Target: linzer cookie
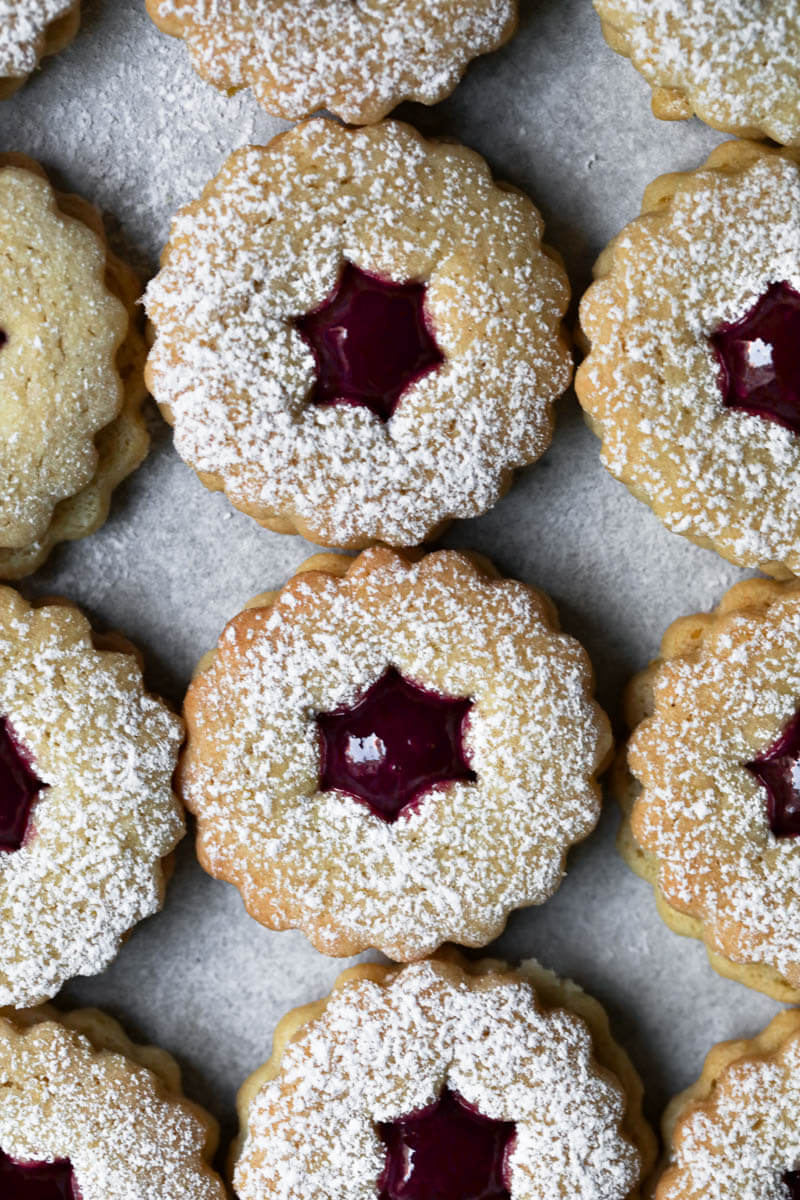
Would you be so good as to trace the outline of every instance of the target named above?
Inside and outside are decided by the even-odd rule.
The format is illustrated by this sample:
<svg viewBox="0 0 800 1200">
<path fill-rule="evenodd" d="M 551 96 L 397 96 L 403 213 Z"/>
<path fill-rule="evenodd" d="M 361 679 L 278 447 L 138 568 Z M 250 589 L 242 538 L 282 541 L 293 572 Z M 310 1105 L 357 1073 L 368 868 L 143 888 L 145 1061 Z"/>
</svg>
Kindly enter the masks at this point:
<svg viewBox="0 0 800 1200">
<path fill-rule="evenodd" d="M 131 646 L 121 638 L 96 636 L 77 609 L 60 603 L 32 609 L 14 590 L 0 587 L 0 1005 L 29 1006 L 54 995 L 73 975 L 98 973 L 107 966 L 134 925 L 160 908 L 165 888 L 164 861 L 183 834 L 182 812 L 170 786 L 182 737 L 181 723 L 162 702 L 144 692 L 140 666 Z"/>
<path fill-rule="evenodd" d="M 33 71 L 42 57 L 56 53 L 69 43 L 77 32 L 80 18 L 80 0 L 0 0 L 0 100 L 8 98 L 22 86 Z"/>
<path fill-rule="evenodd" d="M 696 115 L 715 128 L 745 137 L 768 137 L 787 145 L 800 146 L 800 2 L 794 0 L 637 0 L 594 0 L 606 39 L 613 49 L 629 58 L 653 88 L 652 108 L 657 117 L 671 121 Z"/>
<path fill-rule="evenodd" d="M 65 1017 L 46 1007 L 16 1013 L 0 1012 L 0 1194 L 4 1200 L 152 1200 L 227 1200 L 223 1182 L 209 1166 L 219 1136 L 215 1121 L 202 1108 L 183 1097 L 178 1064 L 161 1049 L 134 1045 L 115 1021 L 97 1010 L 78 1010 Z"/>
<path fill-rule="evenodd" d="M 544 595 L 456 552 L 437 552 L 415 561 L 384 548 L 365 551 L 355 560 L 329 555 L 312 558 L 282 590 L 258 598 L 227 625 L 214 652 L 202 661 L 185 701 L 188 741 L 177 776 L 184 801 L 197 818 L 199 859 L 209 873 L 237 885 L 252 916 L 273 929 L 301 928 L 321 952 L 345 956 L 375 946 L 397 961 L 418 959 L 446 941 L 483 946 L 500 932 L 511 909 L 545 901 L 560 885 L 567 848 L 593 830 L 601 805 L 596 776 L 607 761 L 612 747 L 607 719 L 591 697 L 592 672 L 584 649 L 557 630 L 553 606 Z"/>
<path fill-rule="evenodd" d="M 581 302 L 581 323 L 591 348 L 575 379 L 579 399 L 602 442 L 603 464 L 654 510 L 667 527 L 717 551 L 735 563 L 784 578 L 800 572 L 800 262 L 800 154 L 745 142 L 729 142 L 717 148 L 701 169 L 658 179 L 645 192 L 642 216 L 630 223 L 604 251 L 595 267 L 596 280 Z"/>
<path fill-rule="evenodd" d="M 271 1059 L 246 1082 L 239 1094 L 241 1136 L 235 1148 L 234 1185 L 240 1200 L 308 1200 L 323 1195 L 349 1200 L 550 1200 L 561 1196 L 584 1200 L 632 1200 L 653 1158 L 654 1140 L 641 1115 L 641 1085 L 626 1055 L 612 1039 L 603 1008 L 574 985 L 529 962 L 516 972 L 493 960 L 470 966 L 450 957 L 401 968 L 365 964 L 342 974 L 328 998 L 290 1013 L 277 1027 Z"/>
<path fill-rule="evenodd" d="M 3 396 L 0 441 L 0 578 L 17 579 L 39 567 L 56 543 L 86 536 L 106 520 L 112 489 L 140 463 L 147 451 L 148 439 L 142 414 L 144 341 L 137 327 L 135 304 L 140 290 L 134 274 L 108 250 L 99 213 L 83 199 L 55 192 L 38 166 L 20 155 L 0 155 L 0 392 Z"/>
<path fill-rule="evenodd" d="M 493 183 L 484 160 L 462 146 L 427 142 L 408 126 L 393 122 L 355 131 L 318 119 L 277 137 L 267 148 L 249 147 L 234 153 L 201 197 L 177 215 L 158 276 L 147 291 L 147 308 L 157 334 L 146 372 L 151 390 L 175 431 L 176 448 L 209 488 L 224 489 L 233 503 L 272 530 L 301 533 L 315 543 L 358 549 L 376 541 L 404 547 L 437 534 L 451 518 L 474 516 L 491 507 L 509 486 L 514 468 L 540 457 L 552 437 L 552 404 L 571 379 L 571 359 L 561 328 L 569 290 L 564 273 L 541 245 L 542 221 L 531 203 L 515 189 Z"/>
<path fill-rule="evenodd" d="M 154 0 L 146 0 L 150 16 L 162 31 L 187 42 L 194 67 L 205 79 L 229 94 L 250 86 L 259 102 L 272 114 L 294 121 L 326 108 L 354 126 L 377 122 L 404 99 L 433 105 L 454 90 L 470 59 L 499 47 L 516 29 L 517 0 L 374 0 L 356 4 L 348 0 Z"/>
<path fill-rule="evenodd" d="M 634 728 L 616 785 L 627 814 L 619 846 L 632 868 L 653 884 L 662 917 L 678 932 L 703 939 L 715 969 L 784 1001 L 800 1001 L 800 583 L 777 583 L 754 578 L 731 588 L 715 613 L 684 618 L 670 627 L 662 641 L 661 656 L 630 684 L 626 715 Z"/>
<path fill-rule="evenodd" d="M 800 1012 L 788 1011 L 778 1014 L 761 1034 L 751 1040 L 725 1042 L 715 1046 L 708 1055 L 700 1079 L 670 1104 L 663 1121 L 668 1163 L 655 1192 L 655 1200 L 795 1200 L 800 1194 Z"/>
</svg>

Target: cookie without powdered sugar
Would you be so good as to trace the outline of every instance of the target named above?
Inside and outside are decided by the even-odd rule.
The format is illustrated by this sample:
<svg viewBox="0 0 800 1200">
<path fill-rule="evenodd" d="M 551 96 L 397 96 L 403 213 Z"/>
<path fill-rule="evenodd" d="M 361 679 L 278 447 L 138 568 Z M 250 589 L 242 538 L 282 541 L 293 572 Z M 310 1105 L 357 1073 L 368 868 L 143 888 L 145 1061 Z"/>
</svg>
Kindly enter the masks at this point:
<svg viewBox="0 0 800 1200">
<path fill-rule="evenodd" d="M 312 557 L 279 593 L 265 593 L 228 624 L 214 652 L 202 660 L 184 703 L 189 737 L 176 778 L 185 804 L 197 816 L 199 861 L 211 874 L 237 885 L 252 916 L 272 929 L 301 928 L 321 952 L 346 956 L 374 946 L 398 962 L 421 958 L 446 941 L 481 947 L 501 931 L 511 909 L 544 902 L 561 884 L 568 847 L 590 834 L 600 814 L 597 774 L 609 760 L 612 742 L 607 719 L 592 697 L 593 677 L 587 654 L 574 639 L 558 632 L 553 605 L 543 594 L 455 551 L 436 552 L 415 560 L 385 548 L 374 548 L 354 559 L 330 555 Z"/>
<path fill-rule="evenodd" d="M 779 583 L 753 578 L 731 588 L 715 613 L 686 617 L 672 625 L 663 638 L 660 657 L 630 683 L 626 714 L 633 732 L 615 775 L 617 792 L 626 814 L 619 846 L 629 865 L 653 885 L 662 917 L 676 932 L 701 938 L 717 971 L 786 1002 L 800 1002 L 800 582 Z"/>
<path fill-rule="evenodd" d="M 377 122 L 405 99 L 432 105 L 447 96 L 456 86 L 470 60 L 502 45 L 516 31 L 518 0 L 359 0 L 358 5 L 349 0 L 147 0 L 148 12 L 161 31 L 186 41 L 195 69 L 212 84 L 229 94 L 250 86 L 259 102 L 270 112 L 293 122 L 325 108 L 353 126 Z"/>
<path fill-rule="evenodd" d="M 42 58 L 56 53 L 65 47 L 77 33 L 80 20 L 80 0 L 0 0 L 0 100 L 10 97 L 25 83 Z"/>
<path fill-rule="evenodd" d="M 800 0 L 594 0 L 606 40 L 614 50 L 630 59 L 653 88 L 653 114 L 664 120 L 680 120 L 696 115 L 715 128 L 744 137 L 769 138 L 786 145 L 800 146 Z"/>
<path fill-rule="evenodd" d="M 223 1182 L 209 1165 L 219 1137 L 215 1120 L 206 1112 L 183 1096 L 178 1064 L 160 1048 L 134 1045 L 115 1021 L 97 1009 L 78 1010 L 66 1016 L 46 1007 L 15 1012 L 0 1010 L 0 1195 L 10 1200 L 227 1200 Z"/>
<path fill-rule="evenodd" d="M 343 973 L 326 999 L 289 1013 L 277 1027 L 271 1059 L 247 1080 L 239 1094 L 241 1135 L 233 1150 L 233 1182 L 240 1200 L 311 1200 L 320 1195 L 359 1200 L 553 1200 L 557 1195 L 582 1200 L 634 1200 L 654 1157 L 655 1141 L 641 1114 L 642 1086 L 626 1055 L 613 1040 L 603 1008 L 576 986 L 529 961 L 515 971 L 494 960 L 470 965 L 453 954 L 403 968 L 365 964 Z"/>
<path fill-rule="evenodd" d="M 101 972 L 115 956 L 125 935 L 141 920 L 160 909 L 165 889 L 165 862 L 184 832 L 182 811 L 170 785 L 182 738 L 182 722 L 145 689 L 133 646 L 117 635 L 96 635 L 78 609 L 61 602 L 31 608 L 12 588 L 0 588 L 0 1005 L 29 1006 L 55 995 L 68 978 Z"/>
<path fill-rule="evenodd" d="M 602 463 L 653 509 L 669 529 L 715 550 L 734 563 L 784 578 L 800 573 L 800 253 L 800 153 L 748 142 L 729 142 L 718 147 L 698 170 L 658 178 L 645 192 L 642 215 L 627 226 L 602 253 L 595 268 L 596 281 L 581 300 L 580 320 L 591 350 L 577 373 L 576 391 L 592 427 L 602 439 Z"/>
<path fill-rule="evenodd" d="M 317 119 L 279 136 L 267 146 L 237 150 L 198 200 L 179 212 L 145 303 L 157 335 L 147 366 L 148 385 L 175 432 L 176 449 L 210 488 L 224 489 L 232 502 L 271 530 L 300 533 L 315 544 L 357 549 L 378 541 L 397 546 L 414 546 L 440 532 L 450 519 L 482 514 L 510 487 L 513 469 L 540 457 L 552 438 L 552 404 L 570 382 L 572 366 L 561 323 L 570 296 L 565 274 L 541 244 L 542 221 L 532 204 L 517 190 L 493 182 L 485 161 L 459 144 L 428 142 L 407 125 L 391 122 L 358 131 Z"/>
</svg>

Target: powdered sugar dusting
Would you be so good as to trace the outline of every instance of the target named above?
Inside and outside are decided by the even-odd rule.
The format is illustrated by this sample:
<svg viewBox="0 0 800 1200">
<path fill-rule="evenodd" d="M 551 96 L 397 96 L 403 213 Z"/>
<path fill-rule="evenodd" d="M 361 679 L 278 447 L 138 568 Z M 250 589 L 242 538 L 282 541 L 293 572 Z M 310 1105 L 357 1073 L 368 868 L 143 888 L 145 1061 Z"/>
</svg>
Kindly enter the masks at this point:
<svg viewBox="0 0 800 1200">
<path fill-rule="evenodd" d="M 5 1153 L 22 1162 L 70 1159 L 82 1200 L 224 1200 L 225 1192 L 222 1183 L 203 1161 L 207 1131 L 196 1115 L 175 1096 L 166 1092 L 151 1073 L 119 1054 L 97 1053 L 86 1038 L 51 1021 L 20 1030 L 9 1020 L 0 1019 L 0 1145 Z"/>
<path fill-rule="evenodd" d="M 742 612 L 707 634 L 699 652 L 665 661 L 655 680 L 655 715 L 636 730 L 629 745 L 629 765 L 645 789 L 634 810 L 633 829 L 638 843 L 659 858 L 659 886 L 669 904 L 702 920 L 707 943 L 734 962 L 766 964 L 778 970 L 795 988 L 800 985 L 800 840 L 777 837 L 770 831 L 765 791 L 745 765 L 774 742 L 797 709 L 800 685 L 800 597 L 794 589 L 777 598 L 763 614 Z"/>
<path fill-rule="evenodd" d="M 460 147 L 428 144 L 408 127 L 395 123 L 353 132 L 325 121 L 312 121 L 262 148 L 250 147 L 233 155 L 199 201 L 178 213 L 159 277 L 147 289 L 147 309 L 159 335 L 148 364 L 151 389 L 173 423 L 178 451 L 197 470 L 223 484 L 233 502 L 259 518 L 286 517 L 322 544 L 361 546 L 374 539 L 398 545 L 418 544 L 444 519 L 481 513 L 497 500 L 513 468 L 538 458 L 551 438 L 551 403 L 570 381 L 571 362 L 559 328 L 569 295 L 563 273 L 540 249 L 541 219 L 520 193 L 495 186 L 482 159 Z M 426 311 L 446 362 L 411 385 L 386 424 L 361 406 L 306 404 L 314 379 L 314 357 L 291 321 L 320 305 L 332 290 L 344 260 L 386 279 L 427 281 Z"/>
<path fill-rule="evenodd" d="M 0 1004 L 31 1005 L 55 994 L 69 977 L 100 972 L 116 954 L 123 934 L 160 907 L 163 879 L 161 859 L 172 850 L 184 831 L 180 809 L 170 786 L 181 738 L 181 724 L 160 701 L 144 693 L 139 668 L 132 655 L 100 653 L 92 648 L 88 623 L 74 610 L 54 606 L 32 611 L 12 589 L 0 590 L 0 711 L 32 758 L 39 778 L 47 785 L 32 813 L 32 833 L 18 851 L 0 854 Z"/>
<path fill-rule="evenodd" d="M 602 458 L 608 469 L 649 502 L 670 529 L 710 545 L 740 565 L 800 571 L 800 439 L 775 423 L 724 406 L 719 383 L 719 367 L 708 337 L 722 324 L 734 322 L 747 312 L 774 281 L 800 288 L 800 170 L 794 159 L 749 146 L 749 164 L 737 170 L 701 170 L 682 178 L 669 205 L 630 224 L 614 241 L 609 273 L 594 283 L 581 304 L 581 321 L 593 347 L 576 380 L 580 397 L 603 437 Z"/>
<path fill-rule="evenodd" d="M 0 79 L 23 78 L 32 72 L 37 64 L 49 25 L 75 7 L 75 0 L 0 0 Z"/>
<path fill-rule="evenodd" d="M 347 1196 L 349 1200 L 374 1200 L 386 1155 L 375 1128 L 431 1103 L 445 1086 L 457 1092 L 488 1118 L 516 1122 L 516 1143 L 510 1158 L 511 1200 L 548 1200 L 561 1195 L 583 1200 L 623 1200 L 638 1182 L 638 1154 L 619 1132 L 625 1101 L 616 1084 L 599 1072 L 591 1058 L 591 1037 L 582 1020 L 564 1010 L 541 1011 L 530 985 L 507 978 L 485 978 L 477 985 L 445 975 L 435 964 L 426 963 L 401 970 L 385 985 L 361 979 L 332 993 L 323 1013 L 305 1026 L 283 1052 L 278 1077 L 264 1086 L 251 1103 L 246 1141 L 233 1180 L 243 1200 L 311 1200 L 318 1197 Z"/>
<path fill-rule="evenodd" d="M 292 121 L 327 108 L 351 124 L 377 121 L 405 98 L 433 104 L 453 90 L 470 59 L 500 45 L 512 33 L 516 20 L 516 0 L 369 0 L 356 4 L 349 0 L 174 0 L 149 0 L 148 9 L 161 29 L 187 40 L 195 68 L 208 80 L 224 90 L 253 86 L 256 97 L 269 111 Z"/>
<path fill-rule="evenodd" d="M 186 703 L 189 743 L 182 767 L 184 801 L 198 816 L 200 853 L 209 870 L 238 884 L 252 913 L 275 928 L 301 927 L 323 951 L 343 954 L 374 945 L 398 961 L 421 957 L 446 940 L 482 946 L 500 931 L 511 908 L 544 901 L 560 883 L 566 849 L 591 831 L 600 811 L 594 775 L 611 745 L 606 719 L 589 695 L 590 672 L 585 652 L 573 639 L 553 633 L 537 595 L 520 583 L 491 581 L 451 551 L 430 555 L 414 566 L 387 550 L 366 551 L 344 581 L 320 573 L 291 580 L 273 608 L 246 612 L 228 625 L 211 666 L 194 681 Z M 319 744 L 315 715 L 354 702 L 392 664 L 408 679 L 441 694 L 475 700 L 464 733 L 465 753 L 478 781 L 434 788 L 414 810 L 390 826 L 343 792 L 319 792 Z"/>
</svg>

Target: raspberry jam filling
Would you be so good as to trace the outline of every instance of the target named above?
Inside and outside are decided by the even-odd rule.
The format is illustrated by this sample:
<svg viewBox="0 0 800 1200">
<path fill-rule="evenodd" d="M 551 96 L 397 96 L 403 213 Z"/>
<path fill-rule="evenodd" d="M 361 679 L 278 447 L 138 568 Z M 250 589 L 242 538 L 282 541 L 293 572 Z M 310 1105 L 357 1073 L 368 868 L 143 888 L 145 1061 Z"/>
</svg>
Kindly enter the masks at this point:
<svg viewBox="0 0 800 1200">
<path fill-rule="evenodd" d="M 388 421 L 407 387 L 440 364 L 443 357 L 427 324 L 424 307 L 426 286 L 418 283 L 395 284 L 365 273 L 348 262 L 333 292 L 318 309 L 297 319 L 295 325 L 311 349 L 316 362 L 317 380 L 310 402 L 319 405 L 343 404 L 365 406 L 383 421 Z"/>
<path fill-rule="evenodd" d="M 27 753 L 17 740 L 8 721 L 0 717 L 0 851 L 16 851 L 22 846 L 28 829 L 30 812 L 38 794 L 46 785 L 39 780 L 33 771 Z"/>
<path fill-rule="evenodd" d="M 710 338 L 720 365 L 720 385 L 725 405 L 779 424 L 795 433 L 800 431 L 800 294 L 785 282 L 773 283 L 747 314 L 735 323 L 722 325 Z"/>
<path fill-rule="evenodd" d="M 0 1197 L 4 1200 L 81 1200 L 80 1193 L 69 1160 L 60 1160 L 53 1163 L 20 1163 L 10 1158 L 0 1150 Z"/>
<path fill-rule="evenodd" d="M 472 707 L 472 700 L 450 698 L 426 690 L 404 679 L 396 669 L 390 667 L 353 706 L 317 715 L 321 750 L 320 791 L 341 790 L 366 803 L 374 814 L 391 824 L 432 785 L 456 781 L 474 781 L 476 776 L 467 763 L 462 739 L 463 723 Z"/>
<path fill-rule="evenodd" d="M 429 1106 L 391 1123 L 380 1126 L 380 1134 L 387 1149 L 386 1163 L 379 1183 L 380 1200 L 509 1200 L 508 1161 L 515 1130 L 514 1123 L 494 1120 L 484 1116 L 454 1092 L 446 1089 L 439 1099 Z"/>
<path fill-rule="evenodd" d="M 800 1200 L 800 1171 L 787 1171 L 782 1178 L 782 1182 L 788 1190 L 789 1200 Z"/>
<path fill-rule="evenodd" d="M 800 835 L 800 710 L 790 721 L 776 742 L 755 759 L 744 766 L 764 785 L 767 795 L 767 812 L 770 829 L 776 837 L 792 837 Z"/>
</svg>

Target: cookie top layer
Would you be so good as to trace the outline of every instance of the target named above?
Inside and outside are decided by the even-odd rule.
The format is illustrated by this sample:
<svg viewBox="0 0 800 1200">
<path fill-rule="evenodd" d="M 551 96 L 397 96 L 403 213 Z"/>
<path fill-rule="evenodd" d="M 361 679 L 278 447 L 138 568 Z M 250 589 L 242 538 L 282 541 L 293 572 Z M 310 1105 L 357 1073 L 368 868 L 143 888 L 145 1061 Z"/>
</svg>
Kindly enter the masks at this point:
<svg viewBox="0 0 800 1200">
<path fill-rule="evenodd" d="M 89 622 L 75 609 L 56 604 L 33 610 L 11 588 L 0 591 L 0 713 L 40 783 L 19 849 L 0 853 L 0 1004 L 27 1006 L 55 994 L 69 977 L 100 972 L 117 952 L 122 938 L 137 922 L 160 908 L 164 889 L 163 860 L 184 832 L 181 811 L 170 784 L 182 736 L 181 723 L 162 702 L 145 693 L 140 669 L 134 655 L 95 649 Z"/>
<path fill-rule="evenodd" d="M 506 1161 L 505 1180 L 511 1200 L 548 1200 L 561 1195 L 583 1200 L 622 1200 L 634 1193 L 640 1176 L 640 1156 L 623 1131 L 627 1102 L 618 1079 L 595 1061 L 590 1030 L 581 1018 L 562 1008 L 544 1009 L 528 981 L 495 970 L 475 976 L 442 962 L 428 962 L 394 971 L 378 968 L 373 977 L 344 977 L 327 1001 L 306 1011 L 304 1024 L 296 1020 L 278 1061 L 243 1087 L 245 1138 L 234 1172 L 234 1186 L 242 1200 L 300 1200 L 324 1195 L 356 1200 L 376 1200 L 387 1154 L 378 1130 L 427 1107 L 447 1089 L 484 1117 L 515 1125 Z"/>
<path fill-rule="evenodd" d="M 785 834 L 771 817 L 769 791 L 752 767 L 779 742 L 800 706 L 800 585 L 753 580 L 733 588 L 714 615 L 683 618 L 666 633 L 661 656 L 631 687 L 632 703 L 643 699 L 645 718 L 634 731 L 628 746 L 627 763 L 642 790 L 633 808 L 630 825 L 637 844 L 653 859 L 655 884 L 670 908 L 694 918 L 708 947 L 731 962 L 746 967 L 736 977 L 767 989 L 754 966 L 768 969 L 774 977 L 800 992 L 800 839 Z"/>
<path fill-rule="evenodd" d="M 48 33 L 52 25 L 76 8 L 76 0 L 0 0 L 0 81 L 11 79 L 23 79 L 33 71 L 42 55 L 48 48 Z"/>
<path fill-rule="evenodd" d="M 651 506 L 668 527 L 720 552 L 731 561 L 783 577 L 800 570 L 800 436 L 790 428 L 757 414 L 726 405 L 720 361 L 712 339 L 721 328 L 737 325 L 778 282 L 800 291 L 800 169 L 796 155 L 744 142 L 719 146 L 702 169 L 656 180 L 645 195 L 644 214 L 621 232 L 597 261 L 596 280 L 581 302 L 581 323 L 592 347 L 575 380 L 579 398 L 601 438 L 603 464 Z"/>
<path fill-rule="evenodd" d="M 189 738 L 178 775 L 182 797 L 198 818 L 198 853 L 206 870 L 239 886 L 251 915 L 273 928 L 300 927 L 323 953 L 350 954 L 373 945 L 398 962 L 421 957 L 445 941 L 483 946 L 500 932 L 511 909 L 543 901 L 560 885 L 567 848 L 590 832 L 598 819 L 600 800 L 596 777 L 612 746 L 607 719 L 591 697 L 592 672 L 585 652 L 574 639 L 556 632 L 552 607 L 544 595 L 520 583 L 490 577 L 459 553 L 440 551 L 413 562 L 385 548 L 338 561 L 347 573 L 311 569 L 294 577 L 276 597 L 233 618 L 189 689 L 185 706 Z M 321 740 L 317 716 L 357 704 L 391 666 L 408 682 L 436 695 L 473 701 L 460 728 L 465 756 L 474 777 L 425 787 L 392 821 L 349 791 L 321 787 Z M 375 738 L 361 739 L 361 756 L 372 754 Z"/>
<path fill-rule="evenodd" d="M 657 115 L 669 118 L 696 115 L 716 128 L 748 137 L 769 137 L 783 144 L 800 145 L 800 0 L 594 0 L 612 47 L 627 55 L 656 90 L 653 107 Z"/>
<path fill-rule="evenodd" d="M 90 1009 L 69 1015 L 64 1026 L 49 1009 L 0 1017 L 0 1151 L 20 1163 L 55 1162 L 69 1164 L 82 1200 L 225 1200 L 224 1184 L 207 1163 L 216 1141 L 214 1122 L 204 1111 L 182 1098 L 177 1067 L 163 1051 L 133 1046 L 114 1021 Z"/>
<path fill-rule="evenodd" d="M 147 308 L 158 335 L 148 363 L 148 382 L 167 419 L 174 424 L 177 449 L 210 487 L 224 488 L 234 504 L 274 529 L 300 532 L 318 544 L 358 548 L 377 540 L 396 545 L 417 545 L 450 518 L 473 516 L 491 506 L 509 484 L 513 468 L 536 459 L 551 440 L 553 401 L 569 383 L 572 362 L 560 328 L 569 295 L 565 275 L 541 247 L 542 221 L 532 204 L 516 190 L 494 184 L 484 160 L 459 145 L 428 143 L 408 126 L 392 122 L 357 132 L 317 119 L 276 138 L 267 148 L 248 147 L 233 154 L 199 200 L 178 213 L 159 273 L 147 290 Z M 312 403 L 317 364 L 296 320 L 326 304 L 347 263 L 388 282 L 426 284 L 425 313 L 444 361 L 408 385 L 387 421 L 363 405 Z"/>
<path fill-rule="evenodd" d="M 209 81 L 226 92 L 250 86 L 267 111 L 294 121 L 326 108 L 355 126 L 378 121 L 404 99 L 433 105 L 453 90 L 470 59 L 496 48 L 511 36 L 516 26 L 517 0 L 368 0 L 356 5 L 347 0 L 147 0 L 148 12 L 161 30 L 187 41 L 195 69 Z"/>
</svg>

